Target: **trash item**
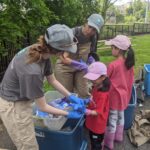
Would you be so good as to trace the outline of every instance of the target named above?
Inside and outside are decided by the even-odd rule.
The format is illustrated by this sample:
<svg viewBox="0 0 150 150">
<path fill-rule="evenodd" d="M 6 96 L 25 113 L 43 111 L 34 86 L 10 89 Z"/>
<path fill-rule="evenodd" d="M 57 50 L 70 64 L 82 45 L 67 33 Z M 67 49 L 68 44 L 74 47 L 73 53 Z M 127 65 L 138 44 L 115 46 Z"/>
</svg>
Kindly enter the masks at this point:
<svg viewBox="0 0 150 150">
<path fill-rule="evenodd" d="M 50 130 L 60 130 L 66 121 L 68 119 L 64 116 L 49 114 L 45 112 L 40 111 L 37 107 L 35 115 L 33 117 L 33 121 L 35 126 L 43 128 L 48 128 Z"/>
<path fill-rule="evenodd" d="M 43 128 L 47 129 L 46 128 L 50 130 L 60 130 L 64 124 L 67 120 L 67 117 L 63 116 L 59 116 L 50 114 L 45 112 L 40 111 L 37 107 L 35 103 L 34 103 L 32 107 L 33 107 L 33 118 L 34 126 L 37 127 Z M 49 91 L 45 93 L 45 97 L 48 104 L 53 104 L 52 106 L 57 108 L 64 109 L 65 109 L 66 104 L 60 105 L 56 105 L 57 103 L 53 102 L 56 100 L 61 101 L 63 98 L 63 94 L 62 96 L 59 92 L 55 91 Z"/>
<path fill-rule="evenodd" d="M 136 115 L 134 121 L 133 125 L 132 125 L 131 129 L 128 130 L 129 140 L 130 138 L 131 143 L 137 146 L 141 146 L 142 145 L 148 141 L 150 140 L 150 110 L 142 110 L 141 109 L 140 114 Z"/>
<path fill-rule="evenodd" d="M 65 110 L 72 110 L 71 106 L 66 97 L 62 98 L 60 98 L 49 102 L 47 103 L 56 108 L 57 108 Z"/>
<path fill-rule="evenodd" d="M 47 129 L 52 130 L 60 130 L 64 124 L 67 120 L 68 118 L 64 116 L 49 114 L 45 112 L 40 111 L 35 104 L 34 102 L 33 107 L 33 119 L 35 127 L 49 128 Z M 55 91 L 47 91 L 49 92 L 45 93 L 45 97 L 48 104 L 56 108 L 62 109 L 63 110 L 72 111 L 73 109 L 67 98 L 62 96 L 59 92 Z"/>
</svg>

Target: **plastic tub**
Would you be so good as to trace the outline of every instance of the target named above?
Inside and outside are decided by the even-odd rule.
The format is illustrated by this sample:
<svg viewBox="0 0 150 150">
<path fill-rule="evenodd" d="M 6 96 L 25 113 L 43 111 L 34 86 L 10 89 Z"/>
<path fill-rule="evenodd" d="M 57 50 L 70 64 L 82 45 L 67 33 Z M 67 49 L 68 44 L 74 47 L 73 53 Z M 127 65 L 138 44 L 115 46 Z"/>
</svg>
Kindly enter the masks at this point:
<svg viewBox="0 0 150 150">
<path fill-rule="evenodd" d="M 134 118 L 135 114 L 135 109 L 137 101 L 136 90 L 134 86 L 133 86 L 132 91 L 132 93 L 131 97 L 130 102 L 126 110 L 125 111 L 124 116 L 125 114 L 125 122 L 124 129 L 126 130 L 130 128 L 131 128 Z"/>
<path fill-rule="evenodd" d="M 145 64 L 144 67 L 145 72 L 144 83 L 145 92 L 147 96 L 150 96 L 150 64 Z"/>
<path fill-rule="evenodd" d="M 34 102 L 33 107 L 33 120 L 34 124 L 36 127 L 47 128 L 50 130 L 60 130 L 63 126 L 67 120 L 68 119 L 64 116 L 56 116 L 50 115 L 46 117 L 36 116 L 37 107 Z M 45 96 L 47 103 L 54 101 L 56 101 L 58 99 L 63 97 L 63 95 L 56 91 L 49 91 L 45 93 Z M 43 113 L 44 115 L 44 112 L 39 111 L 39 113 Z"/>
<path fill-rule="evenodd" d="M 44 119 L 44 123 L 46 127 L 50 130 L 60 130 L 62 128 L 65 123 L 67 119 L 66 117 L 62 116 L 58 116 L 56 117 L 52 117 L 54 118 L 47 117 Z"/>
<path fill-rule="evenodd" d="M 58 131 L 52 131 L 38 127 L 35 127 L 35 129 L 36 135 L 40 150 L 51 150 L 49 149 L 56 150 L 86 150 L 87 148 L 87 143 L 84 137 L 83 131 L 84 117 L 83 115 L 80 119 L 68 119 L 66 123 L 64 125 L 62 129 Z"/>
</svg>

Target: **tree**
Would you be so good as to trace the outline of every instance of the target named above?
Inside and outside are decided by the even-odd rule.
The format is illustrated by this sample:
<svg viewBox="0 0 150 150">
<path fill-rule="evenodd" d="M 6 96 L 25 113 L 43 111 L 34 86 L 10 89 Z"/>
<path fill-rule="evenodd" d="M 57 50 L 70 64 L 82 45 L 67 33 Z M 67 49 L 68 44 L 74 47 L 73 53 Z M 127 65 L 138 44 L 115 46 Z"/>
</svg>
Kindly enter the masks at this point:
<svg viewBox="0 0 150 150">
<path fill-rule="evenodd" d="M 42 31 L 39 30 L 39 27 L 48 25 L 51 20 L 50 19 L 53 15 L 49 9 L 46 6 L 43 0 L 3 0 L 0 4 L 1 5 L 0 16 L 0 30 L 1 28 L 0 37 L 0 43 L 2 43 L 5 41 L 13 43 L 18 43 L 18 41 L 17 39 L 24 37 L 27 35 L 29 36 L 29 33 L 32 33 L 33 36 L 37 36 L 38 33 Z"/>
<path fill-rule="evenodd" d="M 126 17 L 127 21 L 126 19 L 127 23 L 130 19 L 131 22 L 144 22 L 145 14 L 145 12 L 146 4 L 140 0 L 134 0 L 134 2 L 129 6 L 131 7 L 127 8 L 126 12 L 127 12 L 128 17 Z"/>
<path fill-rule="evenodd" d="M 114 1 L 110 0 L 99 0 L 100 8 L 99 12 L 100 11 L 101 12 L 104 19 L 105 20 L 106 19 L 106 15 L 107 11 L 114 3 L 118 1 L 119 0 L 112 0 Z"/>
<path fill-rule="evenodd" d="M 98 0 L 46 0 L 46 3 L 50 11 L 52 11 L 56 16 L 56 18 L 54 18 L 53 23 L 62 23 L 67 24 L 67 25 L 72 27 L 78 25 L 80 25 L 84 23 L 86 18 L 93 13 L 99 13 L 98 4 Z"/>
</svg>

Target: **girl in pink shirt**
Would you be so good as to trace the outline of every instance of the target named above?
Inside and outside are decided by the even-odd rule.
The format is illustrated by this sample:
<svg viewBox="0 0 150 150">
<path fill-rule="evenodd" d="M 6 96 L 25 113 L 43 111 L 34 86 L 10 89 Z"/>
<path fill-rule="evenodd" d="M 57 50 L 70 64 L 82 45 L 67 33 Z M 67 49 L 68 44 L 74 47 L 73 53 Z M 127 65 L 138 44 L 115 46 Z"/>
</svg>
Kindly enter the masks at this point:
<svg viewBox="0 0 150 150">
<path fill-rule="evenodd" d="M 127 107 L 128 106 L 131 95 L 133 82 L 134 80 L 134 76 L 133 67 L 135 63 L 134 55 L 134 51 L 131 47 L 131 43 L 128 37 L 123 35 L 119 35 L 109 41 L 106 41 L 105 45 L 111 45 L 112 51 L 112 55 L 117 58 L 115 60 L 109 64 L 108 69 L 108 75 L 111 81 L 111 86 L 109 95 L 110 105 L 110 111 L 108 125 L 105 133 L 104 142 L 104 146 L 105 146 L 110 149 L 113 149 L 114 145 L 114 141 L 122 142 L 123 138 L 124 120 L 124 111 Z"/>
</svg>

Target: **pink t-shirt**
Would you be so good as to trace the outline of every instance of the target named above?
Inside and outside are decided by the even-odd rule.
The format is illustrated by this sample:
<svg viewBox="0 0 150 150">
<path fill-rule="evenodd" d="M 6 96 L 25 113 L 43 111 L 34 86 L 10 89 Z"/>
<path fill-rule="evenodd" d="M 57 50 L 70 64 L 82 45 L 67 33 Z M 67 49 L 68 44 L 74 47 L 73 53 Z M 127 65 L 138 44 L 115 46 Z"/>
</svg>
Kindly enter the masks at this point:
<svg viewBox="0 0 150 150">
<path fill-rule="evenodd" d="M 110 104 L 110 108 L 114 110 L 125 110 L 127 107 L 129 103 L 131 96 L 132 89 L 134 78 L 134 74 L 133 67 L 130 69 L 128 71 L 124 63 L 125 61 L 124 59 L 120 58 L 110 63 L 108 67 L 108 75 L 111 81 L 111 86 L 109 94 Z"/>
</svg>

